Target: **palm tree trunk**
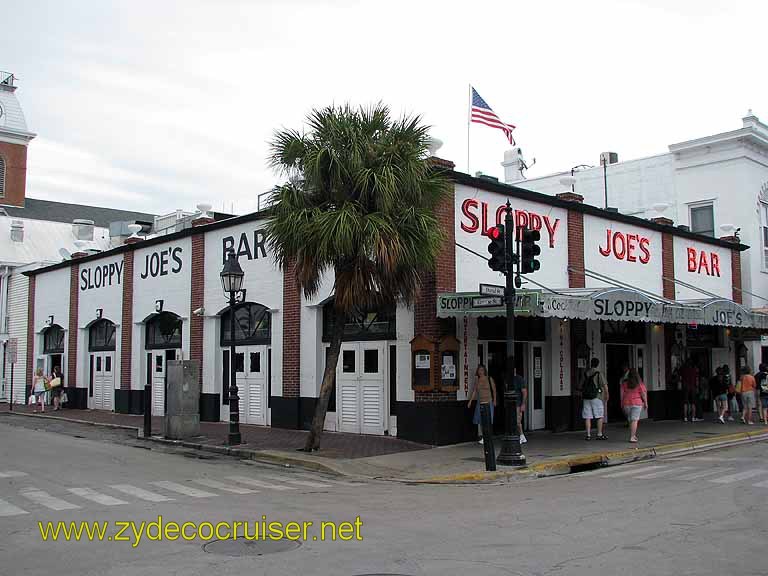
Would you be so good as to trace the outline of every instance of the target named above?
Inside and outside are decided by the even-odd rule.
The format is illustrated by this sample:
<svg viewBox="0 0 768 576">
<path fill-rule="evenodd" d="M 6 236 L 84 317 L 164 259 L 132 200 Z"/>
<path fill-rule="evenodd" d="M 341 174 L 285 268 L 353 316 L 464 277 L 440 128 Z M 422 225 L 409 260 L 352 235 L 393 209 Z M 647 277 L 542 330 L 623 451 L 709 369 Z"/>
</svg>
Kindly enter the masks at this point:
<svg viewBox="0 0 768 576">
<path fill-rule="evenodd" d="M 330 397 L 335 377 L 345 325 L 345 314 L 336 310 L 336 317 L 322 382 L 309 435 L 303 451 L 310 452 L 319 449 Z"/>
</svg>

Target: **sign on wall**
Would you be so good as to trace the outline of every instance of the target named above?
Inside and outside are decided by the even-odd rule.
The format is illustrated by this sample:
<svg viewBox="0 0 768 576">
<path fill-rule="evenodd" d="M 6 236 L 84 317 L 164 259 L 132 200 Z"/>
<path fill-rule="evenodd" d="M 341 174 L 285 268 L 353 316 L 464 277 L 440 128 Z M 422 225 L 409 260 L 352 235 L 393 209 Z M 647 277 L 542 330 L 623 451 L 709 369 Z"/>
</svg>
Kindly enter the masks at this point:
<svg viewBox="0 0 768 576">
<path fill-rule="evenodd" d="M 111 286 L 117 286 L 122 284 L 123 260 L 106 264 L 101 264 L 95 263 L 91 265 L 84 265 L 80 271 L 80 291 L 86 291 Z"/>
<path fill-rule="evenodd" d="M 183 248 L 179 246 L 158 249 L 144 256 L 144 261 L 141 265 L 140 279 L 154 278 L 164 276 L 171 274 L 177 274 L 181 272 L 183 268 Z"/>
<path fill-rule="evenodd" d="M 726 248 L 694 240 L 676 236 L 674 240 L 674 265 L 676 284 L 676 299 L 707 299 L 714 295 L 729 299 L 733 298 L 731 259 L 731 250 Z"/>
</svg>

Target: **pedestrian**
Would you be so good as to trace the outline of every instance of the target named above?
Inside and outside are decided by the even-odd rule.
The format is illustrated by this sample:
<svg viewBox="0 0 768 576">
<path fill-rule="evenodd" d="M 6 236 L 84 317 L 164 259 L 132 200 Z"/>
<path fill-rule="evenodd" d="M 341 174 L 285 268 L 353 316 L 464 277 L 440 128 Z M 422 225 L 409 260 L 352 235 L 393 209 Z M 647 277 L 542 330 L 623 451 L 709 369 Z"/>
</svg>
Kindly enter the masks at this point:
<svg viewBox="0 0 768 576">
<path fill-rule="evenodd" d="M 62 383 L 61 378 L 60 369 L 57 365 L 52 371 L 49 382 L 50 392 L 51 392 L 54 411 L 60 410 L 61 406 Z"/>
<path fill-rule="evenodd" d="M 44 408 L 47 382 L 48 381 L 43 374 L 42 368 L 37 368 L 33 380 L 33 392 L 35 399 L 35 404 L 36 408 L 32 412 L 44 412 Z"/>
<path fill-rule="evenodd" d="M 638 424 L 643 408 L 648 409 L 647 390 L 635 369 L 631 369 L 628 379 L 622 384 L 621 393 L 621 403 L 630 425 L 630 437 L 629 442 L 634 443 L 638 443 L 637 434 Z"/>
<path fill-rule="evenodd" d="M 740 412 L 736 392 L 736 387 L 732 380 L 729 367 L 727 364 L 723 364 L 722 369 L 724 378 L 728 387 L 728 414 L 729 412 L 728 421 L 734 421 L 734 415 Z"/>
<path fill-rule="evenodd" d="M 689 357 L 681 371 L 681 377 L 683 389 L 683 420 L 686 422 L 694 422 L 702 420 L 696 417 L 696 405 L 699 388 L 699 370 L 693 361 Z"/>
<path fill-rule="evenodd" d="M 755 397 L 756 383 L 755 378 L 750 372 L 749 366 L 745 366 L 743 373 L 736 388 L 737 392 L 741 394 L 743 409 L 741 422 L 749 425 L 753 425 L 752 418 L 752 413 L 755 403 Z"/>
<path fill-rule="evenodd" d="M 755 395 L 755 401 L 758 411 L 758 421 L 762 421 L 764 423 L 768 423 L 768 412 L 766 408 L 768 405 L 768 367 L 764 364 L 760 363 L 758 372 L 755 375 L 756 384 Z"/>
<path fill-rule="evenodd" d="M 583 400 L 582 415 L 585 421 L 586 433 L 585 440 L 591 440 L 591 427 L 593 418 L 597 421 L 597 440 L 607 440 L 603 428 L 604 407 L 603 400 L 604 395 L 603 390 L 608 387 L 602 374 L 598 369 L 599 361 L 597 358 L 592 358 L 590 364 L 590 368 L 585 372 L 582 385 L 582 396 Z"/>
<path fill-rule="evenodd" d="M 724 417 L 727 409 L 728 395 L 728 384 L 726 381 L 721 367 L 717 367 L 714 375 L 710 381 L 710 391 L 715 404 L 715 409 L 718 415 L 718 421 L 725 425 L 725 421 Z"/>
<path fill-rule="evenodd" d="M 525 444 L 527 441 L 523 431 L 523 418 L 527 404 L 528 393 L 526 380 L 522 376 L 518 374 L 516 367 L 513 379 L 513 387 L 517 395 L 518 400 L 517 405 L 517 422 L 518 432 L 521 444 Z"/>
<path fill-rule="evenodd" d="M 473 422 L 478 425 L 478 432 L 480 436 L 479 444 L 483 444 L 483 437 L 482 424 L 480 416 L 480 404 L 489 404 L 491 424 L 493 423 L 494 409 L 496 405 L 497 399 L 496 387 L 493 378 L 488 376 L 484 365 L 479 364 L 476 370 L 476 380 L 467 405 L 470 409 L 475 398 L 477 401 L 474 413 Z"/>
</svg>

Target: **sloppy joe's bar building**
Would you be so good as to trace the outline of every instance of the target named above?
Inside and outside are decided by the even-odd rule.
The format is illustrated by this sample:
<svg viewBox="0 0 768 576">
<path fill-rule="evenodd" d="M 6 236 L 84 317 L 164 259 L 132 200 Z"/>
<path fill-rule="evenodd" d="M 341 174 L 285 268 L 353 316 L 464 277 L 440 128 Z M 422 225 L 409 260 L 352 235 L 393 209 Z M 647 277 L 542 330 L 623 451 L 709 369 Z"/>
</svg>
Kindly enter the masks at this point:
<svg viewBox="0 0 768 576">
<path fill-rule="evenodd" d="M 414 305 L 362 311 L 346 320 L 345 335 L 325 428 L 363 434 L 387 434 L 439 445 L 473 439 L 475 432 L 465 407 L 477 364 L 484 363 L 500 385 L 504 375 L 505 310 L 471 308 L 479 283 L 503 284 L 503 277 L 486 266 L 487 230 L 503 219 L 503 205 L 510 200 L 516 224 L 541 230 L 542 268 L 524 285 L 517 303 L 516 364 L 529 383 L 527 428 L 561 430 L 579 427 L 580 379 L 591 357 L 598 357 L 613 389 L 625 364 L 637 368 L 650 389 L 650 418 L 671 417 L 677 407 L 675 370 L 686 356 L 696 359 L 704 376 L 726 362 L 735 374 L 748 361 L 741 341 L 768 327 L 765 317 L 740 307 L 740 253 L 747 248 L 732 238 L 714 239 L 674 228 L 668 220 L 648 221 L 587 206 L 571 192 L 553 197 L 452 171 L 452 163 L 432 159 L 450 172 L 454 189 L 438 213 L 446 238 L 434 272 L 426 273 L 420 297 Z M 231 361 L 235 363 L 241 400 L 241 423 L 293 428 L 307 427 L 314 411 L 333 323 L 333 277 L 326 277 L 317 298 L 310 301 L 301 295 L 291 273 L 276 268 L 264 236 L 264 214 L 256 213 L 217 222 L 201 216 L 190 229 L 152 239 L 131 238 L 125 245 L 97 254 L 85 255 L 30 272 L 26 373 L 60 364 L 72 403 L 78 407 L 141 414 L 148 400 L 154 415 L 164 414 L 166 365 L 172 359 L 191 359 L 201 363 L 201 420 L 228 420 L 227 394 Z M 227 250 L 235 250 L 245 274 L 245 300 L 230 311 L 219 277 Z M 613 394 L 608 418 L 618 415 L 618 394 Z M 144 399 L 144 383 L 152 383 L 153 399 Z M 234 359 L 228 356 L 232 338 L 238 347 Z M 235 335 L 229 332 L 230 313 L 235 313 Z"/>
</svg>

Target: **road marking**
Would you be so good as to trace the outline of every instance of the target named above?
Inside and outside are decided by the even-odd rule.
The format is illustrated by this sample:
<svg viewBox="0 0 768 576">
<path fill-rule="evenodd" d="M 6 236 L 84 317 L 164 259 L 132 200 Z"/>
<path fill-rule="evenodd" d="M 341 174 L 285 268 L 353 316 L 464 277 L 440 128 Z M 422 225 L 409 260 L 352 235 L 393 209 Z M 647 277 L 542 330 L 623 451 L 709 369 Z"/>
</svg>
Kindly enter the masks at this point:
<svg viewBox="0 0 768 576">
<path fill-rule="evenodd" d="M 625 470 L 604 475 L 603 478 L 614 478 L 630 476 L 651 470 L 660 470 L 664 468 L 668 468 L 668 466 L 660 466 L 655 465 L 651 466 L 646 466 L 637 468 L 633 468 L 629 470 Z"/>
<path fill-rule="evenodd" d="M 675 468 L 650 473 L 637 476 L 634 477 L 634 479 L 653 479 L 676 473 L 695 469 L 694 467 L 686 466 L 681 467 L 673 467 Z"/>
<path fill-rule="evenodd" d="M 674 478 L 677 480 L 686 481 L 699 479 L 707 476 L 711 476 L 725 472 L 734 469 L 731 467 L 724 468 L 718 468 L 701 471 Z"/>
<path fill-rule="evenodd" d="M 230 476 L 226 479 L 244 484 L 261 488 L 270 489 L 281 491 L 293 490 L 296 488 L 288 486 L 271 484 L 243 476 Z"/>
<path fill-rule="evenodd" d="M 59 511 L 60 510 L 78 509 L 81 507 L 55 497 L 43 491 L 35 489 L 21 491 L 22 496 L 34 502 L 50 509 Z"/>
<path fill-rule="evenodd" d="M 175 482 L 167 481 L 150 482 L 152 484 L 170 491 L 175 492 L 195 498 L 200 498 L 217 496 L 217 494 L 201 490 Z"/>
<path fill-rule="evenodd" d="M 725 476 L 720 478 L 709 480 L 711 482 L 721 484 L 727 484 L 748 479 L 762 474 L 768 473 L 768 470 L 764 469 L 752 469 L 746 471 Z"/>
<path fill-rule="evenodd" d="M 28 476 L 28 474 L 24 472 L 12 470 L 9 471 L 1 472 L 0 473 L 0 478 L 12 478 L 19 477 Z"/>
<path fill-rule="evenodd" d="M 0 500 L 0 517 L 21 515 L 24 514 L 28 514 L 28 512 L 9 503 L 3 500 Z"/>
<path fill-rule="evenodd" d="M 146 501 L 155 502 L 173 501 L 174 499 L 166 496 L 145 490 L 141 488 L 126 484 L 120 484 L 116 485 L 111 485 L 110 488 L 138 498 Z"/>
<path fill-rule="evenodd" d="M 91 488 L 81 487 L 67 489 L 68 491 L 83 498 L 103 505 L 110 506 L 127 504 L 127 502 L 111 496 L 97 492 Z"/>
<path fill-rule="evenodd" d="M 196 479 L 192 481 L 207 487 L 221 490 L 227 492 L 238 494 L 248 494 L 257 493 L 257 491 L 249 488 L 245 488 L 223 483 L 216 480 L 203 478 L 204 479 Z"/>
<path fill-rule="evenodd" d="M 760 482 L 759 482 L 752 485 L 752 486 L 762 488 L 768 488 L 768 480 Z"/>
<path fill-rule="evenodd" d="M 268 474 L 263 476 L 272 480 L 287 482 L 301 486 L 313 488 L 328 488 L 333 487 L 329 484 L 323 484 L 323 483 L 291 478 L 292 477 L 277 475 L 270 475 Z"/>
</svg>

